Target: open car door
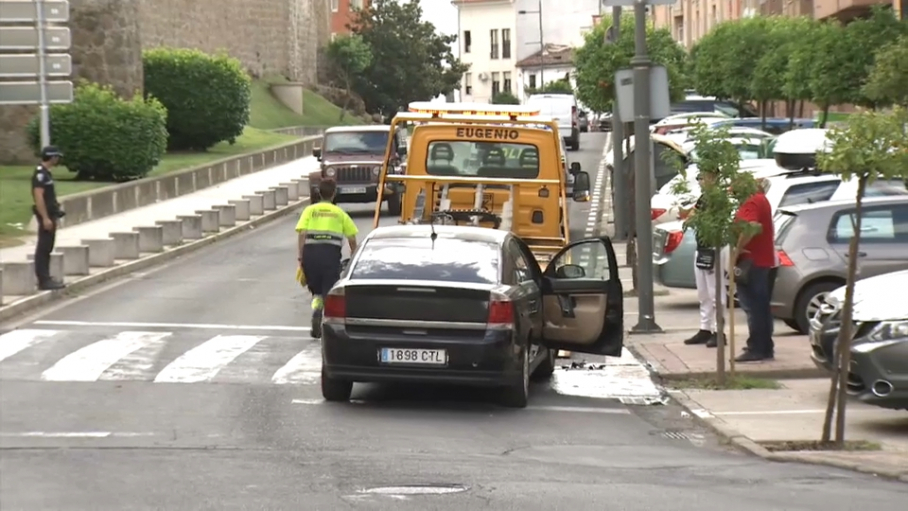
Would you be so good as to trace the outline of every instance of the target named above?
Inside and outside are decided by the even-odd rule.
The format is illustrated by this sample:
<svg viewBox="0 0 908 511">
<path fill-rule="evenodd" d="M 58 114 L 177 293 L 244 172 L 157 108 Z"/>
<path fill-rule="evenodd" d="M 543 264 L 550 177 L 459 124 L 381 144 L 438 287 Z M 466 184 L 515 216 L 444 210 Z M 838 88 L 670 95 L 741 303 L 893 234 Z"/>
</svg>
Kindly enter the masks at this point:
<svg viewBox="0 0 908 511">
<path fill-rule="evenodd" d="M 623 290 L 619 276 L 616 255 L 608 237 L 586 239 L 572 243 L 556 254 L 543 272 L 542 284 L 543 306 L 543 344 L 552 349 L 571 351 L 619 357 L 622 353 L 624 332 L 623 317 Z"/>
</svg>

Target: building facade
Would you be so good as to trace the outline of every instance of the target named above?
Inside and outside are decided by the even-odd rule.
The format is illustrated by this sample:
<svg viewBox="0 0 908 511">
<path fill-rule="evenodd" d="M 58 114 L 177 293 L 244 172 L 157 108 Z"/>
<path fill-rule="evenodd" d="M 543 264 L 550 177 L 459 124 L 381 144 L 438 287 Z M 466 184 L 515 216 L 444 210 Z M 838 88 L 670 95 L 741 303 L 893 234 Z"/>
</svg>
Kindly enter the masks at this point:
<svg viewBox="0 0 908 511">
<path fill-rule="evenodd" d="M 332 39 L 339 34 L 349 34 L 351 30 L 347 27 L 352 21 L 355 10 L 367 8 L 372 0 L 328 0 L 330 8 L 330 17 L 331 35 Z"/>
<path fill-rule="evenodd" d="M 461 101 L 470 102 L 491 102 L 494 96 L 503 91 L 519 96 L 514 35 L 516 31 L 516 12 L 514 8 L 515 0 L 454 0 L 454 5 L 458 7 L 459 33 L 458 41 L 460 60 L 469 65 L 470 69 L 464 74 L 460 97 Z"/>
</svg>

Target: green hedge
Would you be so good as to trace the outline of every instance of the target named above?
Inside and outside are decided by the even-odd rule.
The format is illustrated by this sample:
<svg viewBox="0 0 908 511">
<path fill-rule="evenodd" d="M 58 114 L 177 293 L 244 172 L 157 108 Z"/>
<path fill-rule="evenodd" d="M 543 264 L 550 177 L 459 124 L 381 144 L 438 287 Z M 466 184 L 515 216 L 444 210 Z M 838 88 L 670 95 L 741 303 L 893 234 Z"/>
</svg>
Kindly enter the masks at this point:
<svg viewBox="0 0 908 511">
<path fill-rule="evenodd" d="M 238 60 L 225 55 L 209 55 L 193 49 L 155 48 L 143 52 L 145 95 L 157 98 L 168 110 L 167 130 L 169 134 L 168 147 L 175 150 L 206 150 L 218 143 L 226 141 L 232 144 L 242 133 L 249 119 L 250 91 L 251 81 Z"/>
<path fill-rule="evenodd" d="M 106 181 L 124 181 L 143 177 L 157 165 L 166 151 L 167 135 L 166 127 L 167 111 L 161 103 L 153 98 L 147 100 L 138 94 L 130 100 L 123 100 L 110 88 L 91 83 L 82 83 L 76 89 L 73 102 L 69 104 L 53 105 L 50 111 L 50 128 L 52 143 L 64 153 L 63 164 L 79 178 Z M 28 127 L 29 140 L 38 154 L 40 145 L 39 118 L 34 118 Z"/>
</svg>

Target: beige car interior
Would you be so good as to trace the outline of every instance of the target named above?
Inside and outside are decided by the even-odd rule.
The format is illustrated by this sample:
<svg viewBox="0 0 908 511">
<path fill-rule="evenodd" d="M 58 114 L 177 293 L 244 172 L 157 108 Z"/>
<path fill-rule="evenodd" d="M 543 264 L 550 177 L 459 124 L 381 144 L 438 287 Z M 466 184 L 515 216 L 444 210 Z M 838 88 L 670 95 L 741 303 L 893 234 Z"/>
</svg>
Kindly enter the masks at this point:
<svg viewBox="0 0 908 511">
<path fill-rule="evenodd" d="M 575 302 L 574 310 L 575 318 L 564 318 L 558 296 L 551 295 L 543 297 L 543 310 L 544 318 L 543 335 L 547 340 L 573 343 L 583 345 L 591 345 L 598 339 L 604 327 L 607 298 L 606 294 L 591 294 L 587 295 L 569 295 Z"/>
</svg>

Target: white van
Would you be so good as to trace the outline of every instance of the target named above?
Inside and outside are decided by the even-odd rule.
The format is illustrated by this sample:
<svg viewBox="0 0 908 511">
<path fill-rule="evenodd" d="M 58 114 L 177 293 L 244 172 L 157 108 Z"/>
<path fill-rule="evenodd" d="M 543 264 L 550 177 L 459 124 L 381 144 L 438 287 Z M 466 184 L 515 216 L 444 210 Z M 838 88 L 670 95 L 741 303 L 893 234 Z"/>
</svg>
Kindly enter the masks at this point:
<svg viewBox="0 0 908 511">
<path fill-rule="evenodd" d="M 545 93 L 530 95 L 525 105 L 540 109 L 540 115 L 551 117 L 557 122 L 559 131 L 565 143 L 570 150 L 579 150 L 580 134 L 577 102 L 573 94 L 558 94 Z"/>
</svg>

